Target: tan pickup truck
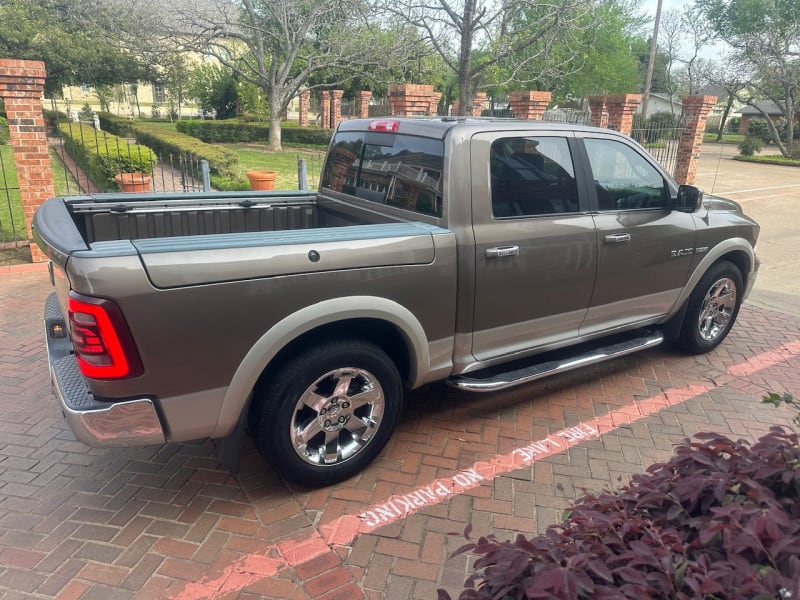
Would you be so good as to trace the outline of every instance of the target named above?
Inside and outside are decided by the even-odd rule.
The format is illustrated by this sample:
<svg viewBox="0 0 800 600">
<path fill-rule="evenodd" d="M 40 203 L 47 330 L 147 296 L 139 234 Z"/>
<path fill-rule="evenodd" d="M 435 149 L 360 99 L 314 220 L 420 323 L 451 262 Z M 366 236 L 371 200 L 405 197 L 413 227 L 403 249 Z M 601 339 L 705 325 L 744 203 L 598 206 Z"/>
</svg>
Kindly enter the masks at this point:
<svg viewBox="0 0 800 600">
<path fill-rule="evenodd" d="M 733 202 L 706 196 L 691 186 L 677 186 L 644 149 L 625 136 L 605 129 L 543 123 L 447 119 L 352 120 L 341 124 L 332 140 L 318 192 L 269 192 L 151 195 L 102 195 L 51 199 L 40 208 L 34 220 L 35 239 L 51 260 L 52 293 L 45 310 L 48 351 L 56 395 L 77 438 L 91 445 L 145 445 L 207 437 L 221 439 L 223 463 L 235 468 L 242 431 L 247 428 L 264 455 L 286 479 L 311 485 L 325 485 L 351 476 L 366 466 L 386 443 L 402 409 L 404 390 L 440 380 L 466 391 L 489 392 L 654 346 L 667 338 L 690 352 L 709 352 L 725 338 L 759 268 L 754 249 L 760 228 Z"/>
</svg>

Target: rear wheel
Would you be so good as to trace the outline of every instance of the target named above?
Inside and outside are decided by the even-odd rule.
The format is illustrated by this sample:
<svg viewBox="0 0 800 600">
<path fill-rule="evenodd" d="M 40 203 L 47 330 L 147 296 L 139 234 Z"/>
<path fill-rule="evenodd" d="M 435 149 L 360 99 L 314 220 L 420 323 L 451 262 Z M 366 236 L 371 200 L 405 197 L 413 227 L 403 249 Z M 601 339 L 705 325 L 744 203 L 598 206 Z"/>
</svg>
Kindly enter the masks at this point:
<svg viewBox="0 0 800 600">
<path fill-rule="evenodd" d="M 723 341 L 734 323 L 740 307 L 743 288 L 743 280 L 739 268 L 731 262 L 722 261 L 712 266 L 701 279 L 689 298 L 686 313 L 678 343 L 683 348 L 693 353 L 702 353 L 710 351 Z"/>
<path fill-rule="evenodd" d="M 392 360 L 378 346 L 358 340 L 345 340 L 324 343 L 292 358 L 269 377 L 259 392 L 253 420 L 254 435 L 261 453 L 285 479 L 301 484 L 315 486 L 326 485 L 352 477 L 371 462 L 387 442 L 399 416 L 403 398 L 400 376 Z"/>
</svg>

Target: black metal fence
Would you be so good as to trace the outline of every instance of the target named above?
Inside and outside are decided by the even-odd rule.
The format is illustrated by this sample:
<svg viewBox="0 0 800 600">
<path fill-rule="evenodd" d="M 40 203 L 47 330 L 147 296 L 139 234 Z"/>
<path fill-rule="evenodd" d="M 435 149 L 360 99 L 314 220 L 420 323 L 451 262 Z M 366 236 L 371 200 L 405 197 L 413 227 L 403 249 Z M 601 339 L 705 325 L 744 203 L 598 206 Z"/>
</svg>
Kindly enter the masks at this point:
<svg viewBox="0 0 800 600">
<path fill-rule="evenodd" d="M 658 126 L 636 118 L 631 136 L 643 146 L 668 173 L 674 174 L 676 169 L 679 143 L 686 126 L 683 116 L 676 118 L 673 125 Z"/>
<path fill-rule="evenodd" d="M 23 247 L 28 245 L 26 226 L 20 195 L 20 190 L 13 158 L 13 153 L 9 144 L 0 148 L 0 250 Z"/>
</svg>

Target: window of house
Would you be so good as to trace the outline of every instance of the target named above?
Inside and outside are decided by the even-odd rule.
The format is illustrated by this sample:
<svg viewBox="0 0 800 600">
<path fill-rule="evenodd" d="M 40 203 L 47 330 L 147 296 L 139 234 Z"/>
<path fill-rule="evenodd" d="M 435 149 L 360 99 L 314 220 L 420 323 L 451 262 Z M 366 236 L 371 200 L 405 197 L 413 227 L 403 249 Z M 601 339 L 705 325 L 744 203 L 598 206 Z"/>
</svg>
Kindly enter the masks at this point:
<svg viewBox="0 0 800 600">
<path fill-rule="evenodd" d="M 642 156 L 632 148 L 616 140 L 585 138 L 584 143 L 588 154 L 599 205 L 599 210 L 604 211 L 639 209 L 666 208 L 669 204 L 669 191 L 666 182 L 660 173 Z"/>
<path fill-rule="evenodd" d="M 164 85 L 157 83 L 152 84 L 153 102 L 158 103 L 164 103 L 166 100 L 166 93 Z"/>
<path fill-rule="evenodd" d="M 500 138 L 492 143 L 490 161 L 492 206 L 493 216 L 497 218 L 507 218 L 578 212 L 579 208 L 577 185 L 572 158 L 566 138 L 554 137 Z"/>
</svg>

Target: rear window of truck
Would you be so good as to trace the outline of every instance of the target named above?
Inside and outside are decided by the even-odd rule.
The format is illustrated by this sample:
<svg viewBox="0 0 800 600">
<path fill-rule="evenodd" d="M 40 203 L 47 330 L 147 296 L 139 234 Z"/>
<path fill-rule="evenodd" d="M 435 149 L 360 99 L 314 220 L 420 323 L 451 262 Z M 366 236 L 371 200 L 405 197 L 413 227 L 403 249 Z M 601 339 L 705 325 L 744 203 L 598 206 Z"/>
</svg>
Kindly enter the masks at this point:
<svg viewBox="0 0 800 600">
<path fill-rule="evenodd" d="M 322 176 L 322 188 L 348 194 L 370 201 L 421 214 L 437 217 L 442 217 L 442 177 L 444 144 L 441 140 L 383 132 L 343 132 L 336 135 L 332 149 L 329 153 Z"/>
</svg>

